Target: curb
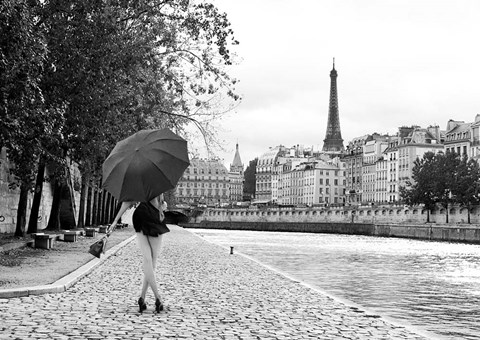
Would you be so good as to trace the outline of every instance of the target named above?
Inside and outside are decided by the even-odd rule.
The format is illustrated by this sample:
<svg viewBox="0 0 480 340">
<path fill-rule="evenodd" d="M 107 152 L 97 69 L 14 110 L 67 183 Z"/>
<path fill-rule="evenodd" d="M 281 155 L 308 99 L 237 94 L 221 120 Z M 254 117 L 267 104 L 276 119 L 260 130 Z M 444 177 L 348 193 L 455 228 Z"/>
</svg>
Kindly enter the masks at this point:
<svg viewBox="0 0 480 340">
<path fill-rule="evenodd" d="M 76 283 L 82 278 L 91 272 L 110 257 L 114 255 L 133 240 L 136 235 L 133 235 L 110 249 L 100 258 L 95 258 L 91 260 L 77 269 L 51 284 L 29 287 L 5 289 L 0 290 L 0 298 L 9 298 L 24 297 L 32 295 L 39 295 L 53 293 L 59 293 L 64 292 Z"/>
</svg>

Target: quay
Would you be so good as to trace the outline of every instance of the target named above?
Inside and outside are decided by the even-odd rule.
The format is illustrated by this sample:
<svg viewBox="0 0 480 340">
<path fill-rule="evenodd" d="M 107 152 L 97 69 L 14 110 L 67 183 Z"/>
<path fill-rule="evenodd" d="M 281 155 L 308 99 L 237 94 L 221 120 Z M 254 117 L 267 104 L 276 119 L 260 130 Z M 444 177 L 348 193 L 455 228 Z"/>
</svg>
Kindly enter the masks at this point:
<svg viewBox="0 0 480 340">
<path fill-rule="evenodd" d="M 242 255 L 211 243 L 192 233 L 177 226 L 169 225 L 171 232 L 164 236 L 157 271 L 157 279 L 166 309 L 159 314 L 154 313 L 154 299 L 150 291 L 146 298 L 147 309 L 143 314 L 139 314 L 136 303 L 142 282 L 141 255 L 135 243 L 131 241 L 64 292 L 35 295 L 0 300 L 0 339 L 165 339 L 366 339 L 426 339 L 430 336 L 414 329 L 397 324 L 380 316 L 339 300 Z"/>
</svg>

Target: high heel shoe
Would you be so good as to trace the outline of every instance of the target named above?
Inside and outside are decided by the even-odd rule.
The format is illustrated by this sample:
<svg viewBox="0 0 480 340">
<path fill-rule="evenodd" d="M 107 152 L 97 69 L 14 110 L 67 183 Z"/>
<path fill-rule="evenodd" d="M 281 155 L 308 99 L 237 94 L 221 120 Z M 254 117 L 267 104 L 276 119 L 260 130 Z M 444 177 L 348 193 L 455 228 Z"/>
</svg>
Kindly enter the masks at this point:
<svg viewBox="0 0 480 340">
<path fill-rule="evenodd" d="M 157 313 L 158 313 L 164 309 L 164 307 L 160 300 L 160 299 L 157 298 L 155 304 L 155 309 Z"/>
<path fill-rule="evenodd" d="M 141 297 L 138 299 L 139 311 L 141 313 L 145 310 L 147 309 L 146 304 L 143 298 Z"/>
</svg>

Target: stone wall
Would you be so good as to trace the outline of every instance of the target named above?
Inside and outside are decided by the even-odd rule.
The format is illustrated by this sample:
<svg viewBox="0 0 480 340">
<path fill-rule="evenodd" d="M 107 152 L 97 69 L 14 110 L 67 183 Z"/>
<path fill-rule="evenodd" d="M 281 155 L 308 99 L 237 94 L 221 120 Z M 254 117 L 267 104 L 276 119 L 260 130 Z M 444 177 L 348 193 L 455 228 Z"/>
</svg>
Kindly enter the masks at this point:
<svg viewBox="0 0 480 340">
<path fill-rule="evenodd" d="M 11 233 L 15 232 L 19 199 L 19 194 L 20 190 L 18 188 L 12 189 L 9 188 L 9 183 L 13 183 L 13 178 L 9 171 L 10 165 L 6 157 L 6 152 L 4 148 L 0 152 L 0 233 Z M 44 182 L 37 224 L 39 230 L 43 229 L 47 226 L 53 197 L 53 191 L 50 182 Z M 26 227 L 27 229 L 29 223 L 30 211 L 33 199 L 33 193 L 29 193 L 27 206 L 27 210 L 26 219 L 27 217 Z M 78 210 L 80 197 L 80 193 L 74 190 L 75 212 L 75 216 L 78 216 Z M 72 174 L 78 175 L 77 171 L 72 171 Z M 46 169 L 46 176 L 48 176 L 48 172 Z"/>
<path fill-rule="evenodd" d="M 369 236 L 392 237 L 406 238 L 437 241 L 458 242 L 480 244 L 480 228 L 476 225 L 432 225 L 434 224 L 422 225 L 390 224 L 389 225 L 360 223 L 310 222 L 248 222 L 214 221 L 202 220 L 201 222 L 183 224 L 181 225 L 187 228 L 222 229 L 229 230 L 248 230 L 263 231 L 325 233 L 343 234 L 364 235 Z"/>
<path fill-rule="evenodd" d="M 210 208 L 204 211 L 202 215 L 191 219 L 189 227 L 248 230 L 309 232 L 369 235 L 444 241 L 463 242 L 480 244 L 480 206 L 472 209 L 470 215 L 471 224 L 467 224 L 468 218 L 467 209 L 457 206 L 450 207 L 448 212 L 449 224 L 445 224 L 446 214 L 445 209 L 440 208 L 430 213 L 430 223 L 426 223 L 427 219 L 427 211 L 421 208 L 398 205 L 388 205 L 384 206 L 366 206 L 353 209 L 349 207 L 326 208 L 281 208 L 259 209 L 230 209 Z"/>
<path fill-rule="evenodd" d="M 304 222 L 308 223 L 327 222 L 331 222 L 385 224 L 423 224 L 427 223 L 427 211 L 419 207 L 410 207 L 402 205 L 387 205 L 383 206 L 362 206 L 353 208 L 349 207 L 321 208 L 294 208 L 244 209 L 232 209 L 210 208 L 204 211 L 202 215 L 196 218 L 193 222 L 199 222 L 203 220 L 214 221 L 249 222 Z M 463 224 L 467 224 L 468 220 L 467 209 L 459 206 L 451 206 L 448 210 L 449 225 Z M 440 208 L 430 213 L 430 223 L 445 224 L 447 211 Z M 480 224 L 480 206 L 476 206 L 470 213 L 470 218 L 471 224 Z"/>
</svg>

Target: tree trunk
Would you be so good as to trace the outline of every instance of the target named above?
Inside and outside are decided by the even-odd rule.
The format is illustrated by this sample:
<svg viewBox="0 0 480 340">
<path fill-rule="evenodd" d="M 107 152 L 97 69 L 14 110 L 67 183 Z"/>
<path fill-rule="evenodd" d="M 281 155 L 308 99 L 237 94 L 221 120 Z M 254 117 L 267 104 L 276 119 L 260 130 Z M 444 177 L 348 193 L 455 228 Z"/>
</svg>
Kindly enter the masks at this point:
<svg viewBox="0 0 480 340">
<path fill-rule="evenodd" d="M 472 224 L 471 223 L 470 208 L 472 207 L 468 206 L 467 207 L 467 216 L 468 224 Z"/>
<path fill-rule="evenodd" d="M 99 208 L 100 214 L 99 223 L 100 225 L 104 224 L 105 212 L 105 190 L 101 190 L 99 198 Z"/>
<path fill-rule="evenodd" d="M 99 212 L 98 205 L 98 191 L 99 191 L 95 186 L 93 189 L 93 199 L 92 218 L 92 225 L 98 225 L 98 210 Z"/>
<path fill-rule="evenodd" d="M 427 209 L 427 223 L 430 223 L 430 211 L 431 210 Z"/>
<path fill-rule="evenodd" d="M 85 221 L 85 223 L 87 226 L 91 226 L 92 224 L 92 189 L 91 185 L 88 185 L 87 190 L 87 197 Z"/>
<path fill-rule="evenodd" d="M 35 189 L 31 210 L 27 233 L 29 234 L 37 232 L 37 224 L 39 212 L 40 204 L 42 196 L 45 168 L 45 161 L 43 157 L 40 158 L 36 180 Z"/>
<path fill-rule="evenodd" d="M 82 180 L 80 196 L 79 212 L 78 217 L 77 228 L 84 228 L 85 224 L 85 218 L 84 220 L 85 212 L 85 201 L 87 189 L 88 177 L 87 175 L 82 175 Z"/>
<path fill-rule="evenodd" d="M 49 219 L 46 230 L 60 231 L 60 206 L 62 186 L 61 182 L 59 180 L 55 180 L 54 185 L 54 190 L 53 194 L 52 205 Z"/>
<path fill-rule="evenodd" d="M 25 236 L 26 216 L 27 205 L 28 197 L 28 187 L 23 182 L 20 186 L 20 194 L 17 213 L 17 218 L 16 225 L 15 236 L 20 237 L 21 237 Z"/>
<path fill-rule="evenodd" d="M 449 221 L 449 217 L 448 206 L 448 202 L 445 206 L 446 212 L 446 222 L 448 225 Z"/>
<path fill-rule="evenodd" d="M 110 219 L 111 209 L 111 197 L 110 193 L 106 193 L 105 211 L 105 216 L 104 220 L 102 224 L 106 224 L 109 223 Z"/>
</svg>

